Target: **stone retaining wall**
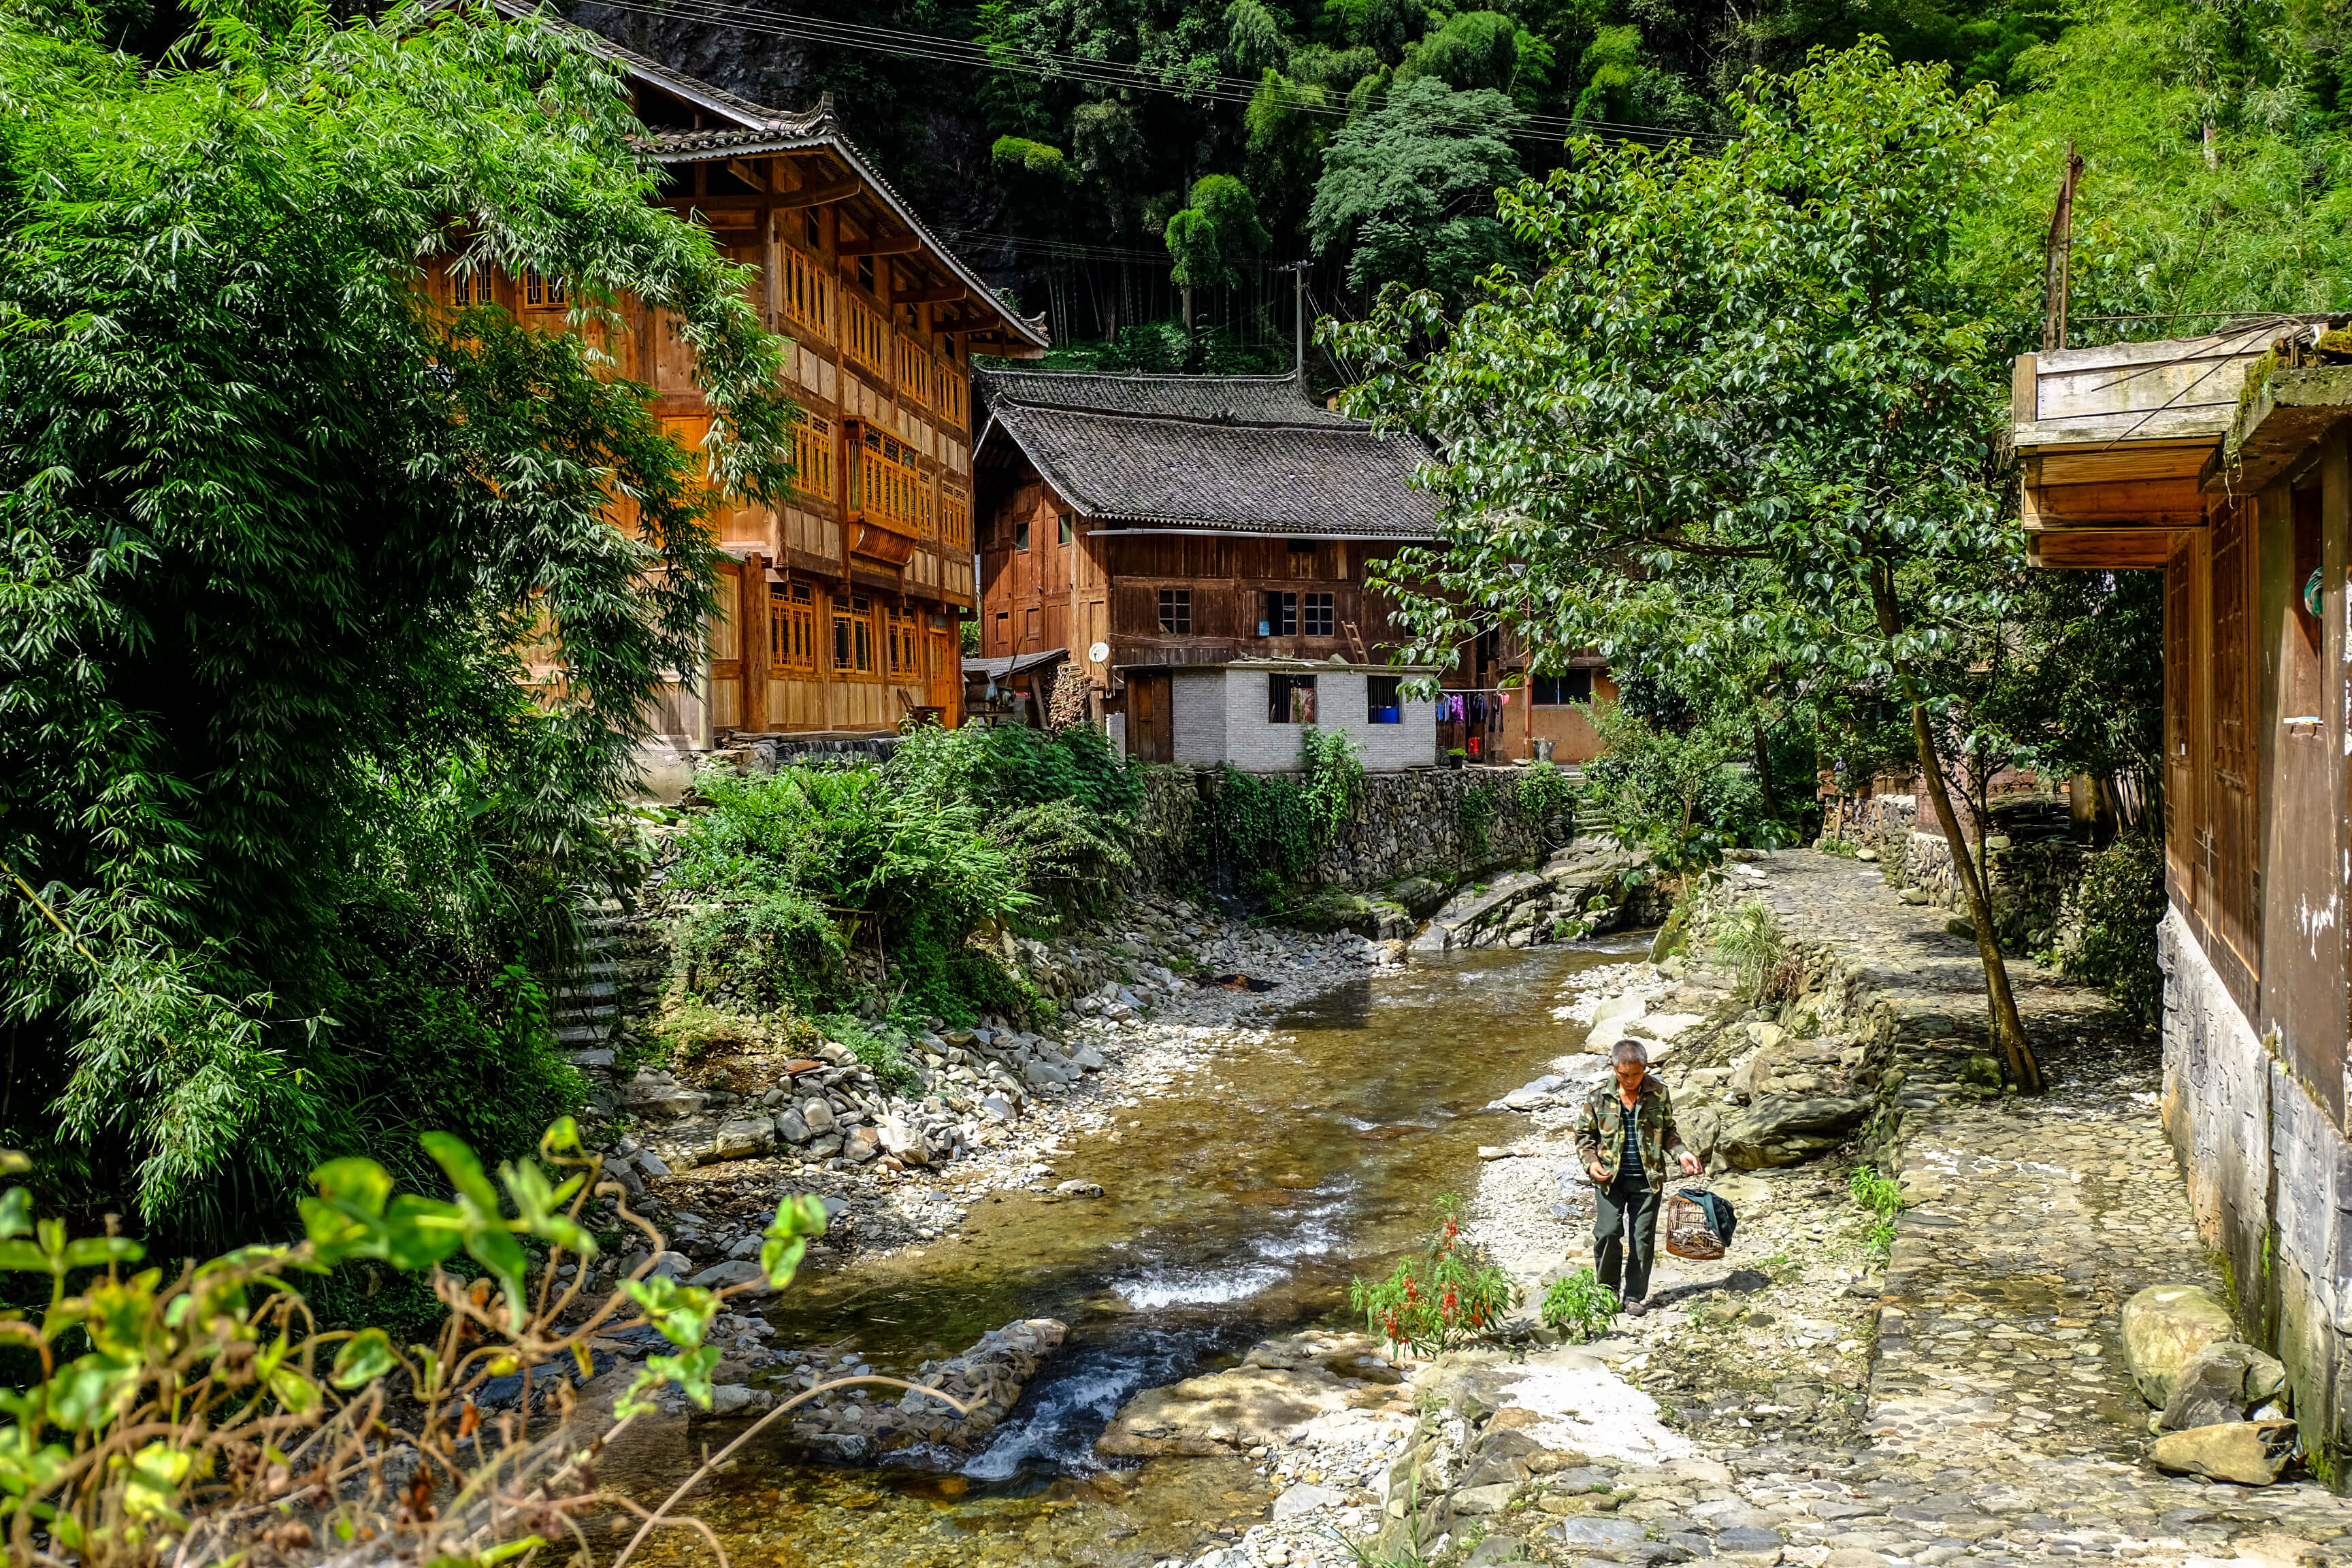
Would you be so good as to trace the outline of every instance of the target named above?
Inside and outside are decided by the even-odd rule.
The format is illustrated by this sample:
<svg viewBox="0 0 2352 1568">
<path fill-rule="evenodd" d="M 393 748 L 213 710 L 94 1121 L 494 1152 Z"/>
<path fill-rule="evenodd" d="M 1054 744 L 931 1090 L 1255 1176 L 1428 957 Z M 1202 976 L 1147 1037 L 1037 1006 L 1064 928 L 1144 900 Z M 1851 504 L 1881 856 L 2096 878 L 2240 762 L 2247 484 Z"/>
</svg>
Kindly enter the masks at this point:
<svg viewBox="0 0 2352 1568">
<path fill-rule="evenodd" d="M 1320 887 L 1365 893 L 1415 877 L 1450 883 L 1497 866 L 1533 864 L 1570 841 L 1571 824 L 1559 819 L 1535 820 L 1517 804 L 1512 769 L 1424 769 L 1364 775 L 1354 810 L 1308 871 L 1307 880 Z M 1223 776 L 1222 769 L 1152 767 L 1147 774 L 1138 863 L 1140 883 L 1181 889 L 1197 878 L 1216 881 L 1214 864 L 1203 868 L 1201 835 L 1209 831 Z"/>
<path fill-rule="evenodd" d="M 2322 1461 L 2337 1458 L 2352 1445 L 2352 1147 L 2322 1105 L 2256 1035 L 2175 906 L 2158 927 L 2158 959 L 2163 973 L 2163 1125 L 2185 1170 L 2198 1232 L 2226 1261 L 2239 1323 L 2253 1342 L 2270 1349 L 2285 1363 L 2305 1449 Z"/>
<path fill-rule="evenodd" d="M 2086 869 L 2091 851 L 2072 840 L 2045 838 L 2021 843 L 1996 835 L 1986 841 L 1997 930 L 2006 944 L 2018 948 L 2047 946 L 2064 917 L 2067 902 Z M 1871 849 L 1897 886 L 1922 889 L 1931 906 L 1965 912 L 1967 903 L 1956 879 L 1949 845 L 1915 795 L 1884 795 L 1848 805 L 1847 841 Z"/>
</svg>

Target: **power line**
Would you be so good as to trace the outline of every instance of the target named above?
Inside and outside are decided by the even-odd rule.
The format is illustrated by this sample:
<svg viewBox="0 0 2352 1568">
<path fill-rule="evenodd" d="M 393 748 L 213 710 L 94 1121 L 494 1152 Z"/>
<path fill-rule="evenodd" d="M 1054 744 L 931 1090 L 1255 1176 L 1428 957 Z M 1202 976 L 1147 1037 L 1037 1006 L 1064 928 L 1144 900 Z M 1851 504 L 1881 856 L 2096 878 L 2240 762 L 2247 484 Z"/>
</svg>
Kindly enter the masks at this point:
<svg viewBox="0 0 2352 1568">
<path fill-rule="evenodd" d="M 759 35 L 789 37 L 938 63 L 1244 106 L 1253 101 L 1264 84 L 1222 75 L 1172 79 L 1142 65 L 1102 60 L 1038 47 L 1017 51 L 1036 64 L 1024 64 L 989 46 L 945 37 L 835 21 L 797 13 L 766 11 L 718 0 L 684 0 L 656 5 L 636 0 L 593 0 L 606 8 L 656 18 L 681 17 Z M 1718 142 L 1726 139 L 1710 132 L 1678 132 L 1608 121 L 1577 121 L 1556 116 L 1520 116 L 1524 130 L 1508 133 L 1515 140 L 1553 146 L 1579 132 L 1602 132 L 1617 138 L 1666 144 L 1675 141 Z M 1345 119 L 1348 108 L 1325 102 L 1293 101 L 1297 111 Z M 1440 121 L 1455 130 L 1493 130 L 1491 124 Z"/>
</svg>

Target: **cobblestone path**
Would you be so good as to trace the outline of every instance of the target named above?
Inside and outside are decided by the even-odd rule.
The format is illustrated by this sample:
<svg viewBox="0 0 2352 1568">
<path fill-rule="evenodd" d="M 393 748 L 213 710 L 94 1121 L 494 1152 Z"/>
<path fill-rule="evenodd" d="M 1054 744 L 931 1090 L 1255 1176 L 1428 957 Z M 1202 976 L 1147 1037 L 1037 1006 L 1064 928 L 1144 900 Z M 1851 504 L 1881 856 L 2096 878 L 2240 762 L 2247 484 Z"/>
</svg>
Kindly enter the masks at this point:
<svg viewBox="0 0 2352 1568">
<path fill-rule="evenodd" d="M 2189 1281 L 2221 1293 L 2221 1280 L 2194 1231 L 2183 1184 L 2158 1117 L 2160 1068 L 2154 1032 L 2124 1026 L 2095 994 L 2029 962 L 2010 966 L 2021 1013 L 2052 1086 L 2045 1097 L 1983 1099 L 1962 1084 L 1961 1068 L 1987 1040 L 1981 970 L 1972 942 L 1946 932 L 1947 911 L 1903 903 L 1874 868 L 1808 851 L 1772 856 L 1759 889 L 1794 936 L 1837 945 L 1898 1010 L 1907 1198 L 1885 1279 L 1864 1422 L 1880 1484 L 1930 1489 L 1901 1502 L 1858 1496 L 1828 1506 L 1859 1523 L 1880 1512 L 1912 1560 L 2151 1556 L 2249 1550 L 2259 1558 L 2293 1563 L 2325 1542 L 2330 1559 L 2352 1552 L 2352 1507 L 2310 1484 L 2249 1490 L 2166 1478 L 2143 1465 L 2147 1411 L 2131 1389 L 2118 1327 L 2122 1303 L 2148 1284 Z M 1923 1553 L 1915 1543 L 1923 1527 L 1941 1532 Z"/>
</svg>

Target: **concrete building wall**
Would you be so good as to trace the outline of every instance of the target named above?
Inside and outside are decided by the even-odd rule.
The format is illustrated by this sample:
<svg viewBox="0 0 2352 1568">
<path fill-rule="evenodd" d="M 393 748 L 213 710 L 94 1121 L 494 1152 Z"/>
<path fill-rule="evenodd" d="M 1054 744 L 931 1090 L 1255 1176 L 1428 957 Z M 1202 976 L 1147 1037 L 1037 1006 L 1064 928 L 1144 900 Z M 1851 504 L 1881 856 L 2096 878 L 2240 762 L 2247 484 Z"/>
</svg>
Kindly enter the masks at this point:
<svg viewBox="0 0 2352 1568">
<path fill-rule="evenodd" d="M 1291 772 L 1300 768 L 1303 724 L 1272 721 L 1270 677 L 1311 674 L 1316 681 L 1315 729 L 1344 732 L 1355 744 L 1367 772 L 1393 772 L 1436 763 L 1435 704 L 1428 701 L 1402 703 L 1397 724 L 1372 724 L 1369 718 L 1369 670 L 1334 667 L 1312 670 L 1236 668 L 1172 671 L 1171 688 L 1172 761 L 1179 765 L 1212 766 L 1226 763 L 1248 772 Z"/>
<path fill-rule="evenodd" d="M 2352 1342 L 2352 1149 L 2325 1108 L 2275 1057 L 2248 1022 L 2176 906 L 2159 927 L 2159 958 L 2164 973 L 2164 1123 L 2184 1167 L 2200 1237 L 2225 1259 L 2242 1331 L 2285 1362 L 2306 1448 L 2342 1455 L 2352 1428 L 2352 1372 L 2344 1363 Z"/>
<path fill-rule="evenodd" d="M 1181 669 L 1171 671 L 1170 699 L 1172 762 L 1178 766 L 1215 766 L 1227 761 L 1226 683 L 1223 671 L 1215 668 Z"/>
</svg>

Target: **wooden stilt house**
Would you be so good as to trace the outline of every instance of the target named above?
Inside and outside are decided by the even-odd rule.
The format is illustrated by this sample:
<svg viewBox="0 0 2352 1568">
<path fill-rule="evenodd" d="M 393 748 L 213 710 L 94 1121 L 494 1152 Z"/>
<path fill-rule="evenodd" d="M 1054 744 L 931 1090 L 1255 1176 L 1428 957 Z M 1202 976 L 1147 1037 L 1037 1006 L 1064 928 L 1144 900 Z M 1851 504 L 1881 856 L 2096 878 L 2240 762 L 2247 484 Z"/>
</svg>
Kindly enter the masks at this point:
<svg viewBox="0 0 2352 1568">
<path fill-rule="evenodd" d="M 682 220 L 707 227 L 730 258 L 755 271 L 754 299 L 772 330 L 793 340 L 789 389 L 807 416 L 796 440 L 797 493 L 782 508 L 736 508 L 722 523 L 724 612 L 711 623 L 708 668 L 671 689 L 656 727 L 678 749 L 705 749 L 730 733 L 886 733 L 918 715 L 960 723 L 963 696 L 959 625 L 977 605 L 971 529 L 971 358 L 1034 356 L 1048 343 L 1041 322 L 1022 318 L 924 224 L 843 132 L 828 98 L 800 114 L 753 104 L 584 31 L 589 46 L 624 68 L 647 131 L 646 150 L 667 171 L 657 201 Z M 634 308 L 615 353 L 623 374 L 656 389 L 658 413 L 682 444 L 698 445 L 709 427 L 687 348 L 657 310 Z M 571 306 L 561 279 L 436 276 L 435 289 L 450 304 L 493 302 L 556 325 Z M 520 26 L 561 26 L 525 7 L 501 2 Z"/>
</svg>

